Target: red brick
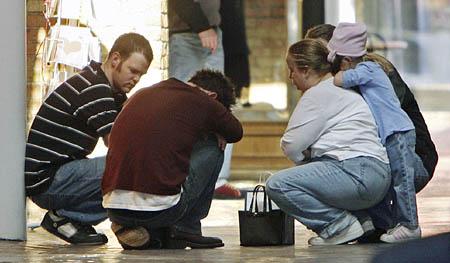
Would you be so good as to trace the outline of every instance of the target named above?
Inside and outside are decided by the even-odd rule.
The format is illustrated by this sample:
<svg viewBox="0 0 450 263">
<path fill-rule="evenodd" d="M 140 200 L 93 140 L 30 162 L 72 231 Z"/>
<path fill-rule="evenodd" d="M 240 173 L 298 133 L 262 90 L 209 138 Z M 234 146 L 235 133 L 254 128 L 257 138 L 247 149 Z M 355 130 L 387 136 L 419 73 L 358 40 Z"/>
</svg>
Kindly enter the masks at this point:
<svg viewBox="0 0 450 263">
<path fill-rule="evenodd" d="M 41 27 L 45 27 L 46 23 L 46 21 L 42 13 L 38 12 L 29 12 L 27 15 L 27 27 L 30 28 Z"/>
</svg>

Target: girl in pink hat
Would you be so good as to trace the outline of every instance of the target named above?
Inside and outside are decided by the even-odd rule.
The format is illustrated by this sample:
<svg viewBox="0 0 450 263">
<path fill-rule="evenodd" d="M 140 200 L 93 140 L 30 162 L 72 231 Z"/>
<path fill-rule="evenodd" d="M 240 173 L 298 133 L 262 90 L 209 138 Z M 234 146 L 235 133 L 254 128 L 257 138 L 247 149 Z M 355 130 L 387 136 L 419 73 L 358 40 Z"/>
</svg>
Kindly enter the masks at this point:
<svg viewBox="0 0 450 263">
<path fill-rule="evenodd" d="M 380 237 L 381 241 L 394 243 L 422 237 L 418 222 L 415 185 L 421 184 L 420 180 L 427 183 L 429 176 L 421 160 L 415 151 L 415 128 L 409 117 L 402 109 L 389 79 L 379 64 L 369 61 L 363 61 L 363 57 L 366 53 L 367 30 L 365 24 L 355 23 L 340 23 L 336 28 L 327 46 L 329 50 L 328 60 L 332 65 L 332 72 L 335 76 L 333 84 L 345 88 L 352 88 L 357 87 L 371 110 L 378 127 L 378 132 L 382 143 L 386 148 L 389 158 L 392 176 L 392 183 L 389 191 L 385 198 L 376 208 L 378 212 L 388 214 L 392 211 L 392 215 L 396 225 Z M 392 206 L 388 203 L 393 200 Z"/>
</svg>

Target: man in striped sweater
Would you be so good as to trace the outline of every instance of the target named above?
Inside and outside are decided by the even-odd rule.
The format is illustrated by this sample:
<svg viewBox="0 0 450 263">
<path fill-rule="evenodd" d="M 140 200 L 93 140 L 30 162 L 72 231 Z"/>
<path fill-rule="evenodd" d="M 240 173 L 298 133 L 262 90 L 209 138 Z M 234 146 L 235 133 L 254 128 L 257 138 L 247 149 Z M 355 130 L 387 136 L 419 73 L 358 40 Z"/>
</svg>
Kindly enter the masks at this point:
<svg viewBox="0 0 450 263">
<path fill-rule="evenodd" d="M 126 95 L 136 84 L 142 75 L 146 73 L 153 58 L 151 46 L 143 36 L 135 33 L 128 33 L 118 37 L 103 64 L 91 61 L 89 65 L 60 85 L 45 99 L 34 119 L 27 140 L 25 162 L 25 178 L 26 194 L 41 208 L 48 210 L 41 224 L 44 229 L 70 243 L 77 244 L 103 244 L 107 242 L 106 235 L 96 232 L 92 226 L 107 218 L 106 212 L 102 205 L 101 183 L 105 164 L 105 156 L 89 159 L 85 157 L 93 151 L 101 136 L 107 147 L 109 133 L 116 117 L 126 99 Z"/>
</svg>

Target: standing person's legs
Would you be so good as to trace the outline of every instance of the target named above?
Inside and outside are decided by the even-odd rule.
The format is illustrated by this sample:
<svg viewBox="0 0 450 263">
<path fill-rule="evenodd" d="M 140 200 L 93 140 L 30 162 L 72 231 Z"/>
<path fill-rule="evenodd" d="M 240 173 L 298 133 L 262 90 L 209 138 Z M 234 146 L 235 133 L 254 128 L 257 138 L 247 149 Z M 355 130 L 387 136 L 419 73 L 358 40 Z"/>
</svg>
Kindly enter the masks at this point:
<svg viewBox="0 0 450 263">
<path fill-rule="evenodd" d="M 216 184 L 215 189 L 219 189 L 216 193 L 216 197 L 223 198 L 240 198 L 240 191 L 228 184 L 228 182 L 230 175 L 231 162 L 232 156 L 233 144 L 227 144 L 224 153 L 224 158 L 223 165 L 220 171 L 218 179 Z M 215 53 L 211 53 L 207 55 L 205 61 L 204 68 L 214 69 L 224 73 L 224 52 L 222 42 L 222 32 L 220 28 L 217 28 L 216 31 L 218 38 L 218 45 Z M 218 188 L 223 187 L 220 189 Z"/>
<path fill-rule="evenodd" d="M 392 186 L 394 195 L 393 210 L 396 223 L 399 223 L 411 229 L 418 227 L 417 206 L 416 202 L 415 179 L 417 178 L 419 182 L 424 181 L 423 178 L 428 178 L 428 175 L 420 159 L 415 152 L 415 132 L 413 130 L 405 133 L 397 133 L 389 137 L 386 146 L 390 160 L 392 173 Z"/>
<path fill-rule="evenodd" d="M 210 69 L 217 70 L 223 73 L 224 71 L 224 56 L 222 44 L 222 34 L 219 28 L 216 30 L 218 37 L 218 45 L 216 50 L 213 54 L 208 48 L 203 47 L 197 33 L 176 33 L 171 35 L 169 39 L 169 77 L 174 77 L 185 82 L 189 80 L 198 70 L 205 69 Z"/>
<path fill-rule="evenodd" d="M 381 240 L 387 242 L 398 242 L 410 239 L 419 238 L 421 233 L 418 221 L 416 197 L 416 183 L 418 188 L 423 187 L 429 179 L 428 174 L 420 158 L 415 152 L 415 130 L 405 132 L 395 133 L 387 138 L 386 147 L 390 162 L 392 173 L 392 194 L 393 202 L 392 209 L 394 221 L 398 225 L 386 234 L 382 235 Z"/>
<path fill-rule="evenodd" d="M 205 61 L 205 55 L 204 55 L 207 51 L 207 49 L 202 47 L 200 40 L 197 34 L 193 33 L 175 33 L 170 36 L 169 41 L 169 77 L 173 77 L 178 79 L 184 82 L 186 82 L 194 75 L 196 71 L 202 69 Z"/>
<path fill-rule="evenodd" d="M 228 180 L 231 174 L 231 162 L 232 156 L 233 144 L 227 144 L 224 153 L 224 160 L 223 165 L 220 171 L 219 176 L 215 188 L 214 197 L 218 199 L 238 199 L 242 197 L 240 190 L 228 183 Z"/>
<path fill-rule="evenodd" d="M 86 228 L 86 226 L 98 224 L 107 218 L 106 211 L 102 205 L 101 182 L 105 165 L 105 157 L 96 157 L 98 158 L 77 160 L 62 165 L 57 171 L 50 187 L 45 193 L 32 197 L 33 201 L 42 208 L 49 210 L 43 220 L 42 226 L 50 232 L 71 243 L 105 243 L 106 236 L 99 234 L 96 235 L 94 228 Z M 83 231 L 93 236 L 76 237 L 75 233 L 79 233 L 83 234 Z M 56 228 L 53 223 L 58 223 Z"/>
<path fill-rule="evenodd" d="M 230 175 L 231 161 L 233 146 L 233 144 L 227 144 L 225 149 L 224 152 L 224 161 L 219 174 L 217 182 L 215 186 L 216 189 L 226 184 L 228 181 Z"/>
<path fill-rule="evenodd" d="M 189 80 L 198 70 L 207 68 L 217 70 L 223 73 L 224 71 L 224 54 L 222 42 L 222 33 L 218 27 L 216 30 L 218 37 L 218 45 L 216 50 L 213 54 L 208 48 L 203 48 L 197 33 L 176 33 L 171 35 L 169 41 L 169 77 L 174 77 L 185 82 Z M 240 197 L 240 191 L 227 184 L 230 176 L 230 168 L 233 144 L 227 144 L 225 151 L 224 163 L 219 175 L 218 183 L 216 185 L 216 190 L 223 185 L 223 189 L 219 189 L 218 194 L 219 197 Z"/>
<path fill-rule="evenodd" d="M 213 53 L 208 50 L 209 51 L 202 55 L 205 56 L 204 64 L 202 68 L 204 68 L 216 70 L 222 72 L 220 73 L 224 73 L 224 52 L 222 42 L 222 32 L 220 28 L 217 28 L 216 31 L 218 39 L 218 44 L 216 49 L 214 53 Z"/>
<path fill-rule="evenodd" d="M 395 183 L 393 183 L 385 197 L 381 202 L 373 207 L 368 209 L 368 211 L 372 219 L 375 226 L 378 230 L 375 236 L 371 237 L 367 242 L 380 242 L 379 238 L 386 230 L 394 228 L 397 223 L 399 223 L 393 213 L 394 213 L 391 202 L 396 196 L 393 188 Z M 419 192 L 428 182 L 430 178 L 420 158 L 415 152 L 415 135 L 414 137 L 411 130 L 405 138 L 406 150 L 400 150 L 403 157 L 399 156 L 397 157 L 406 158 L 405 154 L 412 156 L 413 163 L 410 165 L 414 170 L 414 188 L 415 193 Z M 400 153 L 394 153 L 391 155 L 396 156 Z M 393 181 L 394 179 L 394 172 L 393 174 Z M 399 183 L 397 179 L 397 184 Z"/>
<path fill-rule="evenodd" d="M 390 179 L 388 165 L 373 158 L 363 157 L 358 157 L 342 161 L 338 161 L 330 158 L 319 158 L 307 164 L 280 171 L 269 178 L 267 185 L 268 194 L 280 208 L 314 231 L 324 240 L 339 237 L 334 244 L 342 243 L 358 237 L 363 233 L 356 217 L 348 211 L 365 209 L 379 201 L 385 194 L 388 188 Z M 356 229 L 356 233 L 346 233 L 350 228 Z"/>
</svg>

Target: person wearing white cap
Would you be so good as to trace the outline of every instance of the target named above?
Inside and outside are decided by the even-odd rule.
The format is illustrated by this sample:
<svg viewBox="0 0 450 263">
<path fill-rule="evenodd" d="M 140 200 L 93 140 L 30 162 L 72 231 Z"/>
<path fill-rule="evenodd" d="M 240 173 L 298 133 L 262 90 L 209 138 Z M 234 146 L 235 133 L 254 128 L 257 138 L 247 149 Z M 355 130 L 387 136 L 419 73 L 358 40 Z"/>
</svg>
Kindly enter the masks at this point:
<svg viewBox="0 0 450 263">
<path fill-rule="evenodd" d="M 415 191 L 417 185 L 426 184 L 429 179 L 429 175 L 421 160 L 415 151 L 416 138 L 414 125 L 402 108 L 389 79 L 379 64 L 371 61 L 363 61 L 363 57 L 366 53 L 367 30 L 365 25 L 360 23 L 339 23 L 335 29 L 332 37 L 327 46 L 329 50 L 328 60 L 332 65 L 332 73 L 335 74 L 334 84 L 346 88 L 358 87 L 361 94 L 369 106 L 377 124 L 379 136 L 388 153 L 392 175 L 392 184 L 385 200 L 393 200 L 393 204 L 390 208 L 387 202 L 381 202 L 387 205 L 383 209 L 392 209 L 396 226 L 380 237 L 382 242 L 394 243 L 422 237 L 418 221 Z"/>
</svg>

